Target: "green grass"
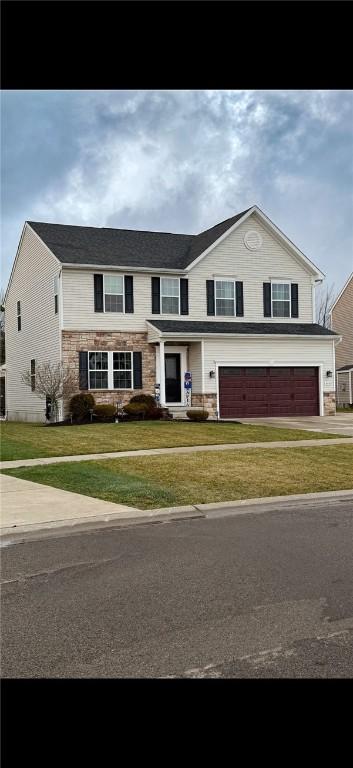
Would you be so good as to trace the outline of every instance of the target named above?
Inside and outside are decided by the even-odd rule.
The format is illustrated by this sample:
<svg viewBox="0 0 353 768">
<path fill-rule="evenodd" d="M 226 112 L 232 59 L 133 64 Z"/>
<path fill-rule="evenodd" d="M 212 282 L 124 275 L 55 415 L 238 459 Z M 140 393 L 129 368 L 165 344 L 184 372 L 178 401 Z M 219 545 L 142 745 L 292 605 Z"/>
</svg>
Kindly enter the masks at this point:
<svg viewBox="0 0 353 768">
<path fill-rule="evenodd" d="M 138 422 L 114 424 L 86 425 L 70 427 L 50 427 L 36 424 L 9 422 L 1 423 L 0 428 L 1 441 L 0 460 L 11 460 L 44 457 L 74 455 L 141 449 L 212 444 L 283 440 L 333 438 L 338 436 L 330 434 L 270 427 L 257 425 L 211 422 L 200 424 L 185 422 Z"/>
<path fill-rule="evenodd" d="M 351 407 L 341 407 L 337 406 L 336 408 L 336 412 L 341 413 L 343 413 L 353 415 L 353 408 Z"/>
<path fill-rule="evenodd" d="M 260 449 L 168 455 L 72 463 L 66 463 L 6 470 L 6 474 L 117 503 L 122 503 L 143 509 L 188 504 L 204 503 L 269 496 L 353 488 L 353 447 L 348 444 L 321 447 L 273 449 Z"/>
</svg>

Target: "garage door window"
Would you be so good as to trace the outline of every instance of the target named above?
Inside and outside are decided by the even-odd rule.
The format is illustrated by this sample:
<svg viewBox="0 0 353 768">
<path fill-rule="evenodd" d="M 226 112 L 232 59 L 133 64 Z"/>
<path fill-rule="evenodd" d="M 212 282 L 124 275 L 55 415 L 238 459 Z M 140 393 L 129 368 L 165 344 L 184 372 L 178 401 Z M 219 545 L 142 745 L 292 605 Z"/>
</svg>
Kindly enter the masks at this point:
<svg viewBox="0 0 353 768">
<path fill-rule="evenodd" d="M 272 317 L 290 317 L 290 283 L 272 283 Z"/>
</svg>

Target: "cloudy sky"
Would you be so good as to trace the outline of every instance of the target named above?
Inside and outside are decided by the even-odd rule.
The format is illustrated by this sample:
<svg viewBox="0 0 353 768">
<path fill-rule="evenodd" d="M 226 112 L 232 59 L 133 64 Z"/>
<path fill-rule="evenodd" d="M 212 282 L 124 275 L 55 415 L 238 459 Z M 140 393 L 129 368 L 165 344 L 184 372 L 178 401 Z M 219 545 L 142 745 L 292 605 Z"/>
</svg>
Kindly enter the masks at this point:
<svg viewBox="0 0 353 768">
<path fill-rule="evenodd" d="M 327 276 L 327 281 L 339 289 L 353 269 L 353 91 L 4 91 L 2 95 L 2 284 L 6 286 L 24 221 L 31 220 L 86 225 L 196 233 L 256 203 Z"/>
</svg>

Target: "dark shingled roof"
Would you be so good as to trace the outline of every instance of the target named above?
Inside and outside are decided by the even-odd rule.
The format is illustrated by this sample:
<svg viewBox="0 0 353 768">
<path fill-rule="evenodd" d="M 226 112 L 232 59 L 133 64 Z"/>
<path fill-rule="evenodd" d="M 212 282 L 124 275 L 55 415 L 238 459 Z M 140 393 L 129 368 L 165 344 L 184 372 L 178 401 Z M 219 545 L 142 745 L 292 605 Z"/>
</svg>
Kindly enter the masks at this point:
<svg viewBox="0 0 353 768">
<path fill-rule="evenodd" d="M 89 264 L 103 266 L 124 266 L 132 268 L 184 269 L 246 213 L 248 209 L 232 217 L 197 235 L 175 234 L 171 233 L 89 227 L 35 222 L 27 222 L 59 260 L 64 264 Z"/>
<path fill-rule="evenodd" d="M 165 333 L 215 334 L 219 333 L 224 334 L 275 334 L 298 335 L 337 336 L 334 332 L 320 325 L 309 323 L 305 324 L 293 323 L 259 323 L 212 321 L 206 321 L 204 322 L 196 321 L 162 320 L 154 319 L 148 319 L 149 323 L 159 330 Z"/>
<path fill-rule="evenodd" d="M 337 373 L 339 371 L 346 371 L 353 370 L 353 361 L 351 364 L 345 365 L 337 369 Z"/>
</svg>

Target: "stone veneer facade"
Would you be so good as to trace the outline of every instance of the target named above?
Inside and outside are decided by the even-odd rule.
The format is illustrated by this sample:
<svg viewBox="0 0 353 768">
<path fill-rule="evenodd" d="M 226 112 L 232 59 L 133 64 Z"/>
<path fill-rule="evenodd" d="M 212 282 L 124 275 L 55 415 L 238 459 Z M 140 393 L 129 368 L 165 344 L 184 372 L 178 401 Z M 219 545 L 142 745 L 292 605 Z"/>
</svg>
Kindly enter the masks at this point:
<svg viewBox="0 0 353 768">
<path fill-rule="evenodd" d="M 62 331 L 62 355 L 63 363 L 74 369 L 78 377 L 79 371 L 79 351 L 142 351 L 142 389 L 130 390 L 91 390 L 97 403 L 110 403 L 115 405 L 118 400 L 124 404 L 128 403 L 132 396 L 139 393 L 155 395 L 155 378 L 156 362 L 155 347 L 147 342 L 147 333 L 138 333 L 95 331 Z"/>
<path fill-rule="evenodd" d="M 323 396 L 324 406 L 324 414 L 325 416 L 334 415 L 336 414 L 336 395 L 335 391 L 330 391 L 332 392 L 324 392 Z"/>
<path fill-rule="evenodd" d="M 210 416 L 215 416 L 216 412 L 217 404 L 217 399 L 215 394 L 211 393 L 206 393 L 202 394 L 196 393 L 192 393 L 192 407 L 198 407 L 203 408 L 209 412 Z"/>
</svg>

